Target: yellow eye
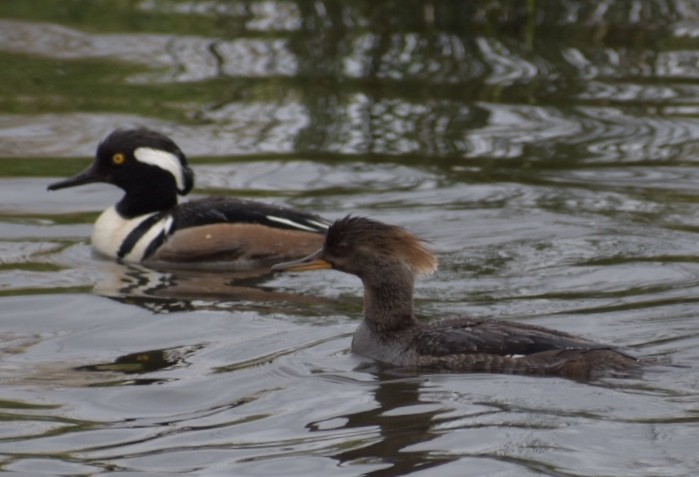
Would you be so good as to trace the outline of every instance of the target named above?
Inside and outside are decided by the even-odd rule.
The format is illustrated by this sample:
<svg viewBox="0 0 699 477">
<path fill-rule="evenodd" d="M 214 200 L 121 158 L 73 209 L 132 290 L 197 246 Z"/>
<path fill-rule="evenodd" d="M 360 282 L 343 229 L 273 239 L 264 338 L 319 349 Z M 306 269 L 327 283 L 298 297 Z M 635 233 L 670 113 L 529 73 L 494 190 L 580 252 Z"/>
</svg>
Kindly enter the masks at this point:
<svg viewBox="0 0 699 477">
<path fill-rule="evenodd" d="M 120 165 L 124 163 L 125 161 L 125 156 L 121 153 L 117 153 L 112 156 L 112 163 L 115 165 Z"/>
</svg>

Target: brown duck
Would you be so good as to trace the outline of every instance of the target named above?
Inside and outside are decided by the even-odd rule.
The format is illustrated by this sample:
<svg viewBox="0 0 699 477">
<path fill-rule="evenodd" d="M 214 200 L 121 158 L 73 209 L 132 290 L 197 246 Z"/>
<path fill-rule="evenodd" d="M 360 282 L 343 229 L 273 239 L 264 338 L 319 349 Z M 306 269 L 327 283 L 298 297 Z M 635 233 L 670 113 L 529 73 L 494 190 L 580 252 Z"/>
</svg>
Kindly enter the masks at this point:
<svg viewBox="0 0 699 477">
<path fill-rule="evenodd" d="M 402 228 L 366 218 L 348 216 L 333 223 L 329 228 L 323 247 L 317 252 L 305 258 L 272 266 L 275 271 L 305 271 L 331 268 L 356 275 L 362 280 L 364 287 L 364 318 L 352 338 L 352 352 L 386 363 L 401 366 L 449 370 L 460 372 L 479 372 L 554 375 L 584 379 L 608 374 L 629 375 L 641 366 L 637 359 L 609 346 L 547 328 L 509 321 L 456 318 L 424 324 L 415 319 L 413 308 L 414 280 L 416 276 L 435 272 L 438 261 L 424 246 L 421 240 Z"/>
</svg>

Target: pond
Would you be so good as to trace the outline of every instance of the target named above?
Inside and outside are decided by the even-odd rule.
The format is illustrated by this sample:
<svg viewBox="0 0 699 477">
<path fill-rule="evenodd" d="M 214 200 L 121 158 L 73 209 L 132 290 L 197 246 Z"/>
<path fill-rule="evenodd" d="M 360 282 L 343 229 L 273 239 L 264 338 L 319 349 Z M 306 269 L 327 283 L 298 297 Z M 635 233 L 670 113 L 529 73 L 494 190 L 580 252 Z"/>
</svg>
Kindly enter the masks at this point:
<svg viewBox="0 0 699 477">
<path fill-rule="evenodd" d="M 690 0 L 471 2 L 388 1 L 384 2 L 171 0 L 3 0 L 0 4 L 0 374 L 0 470 L 9 475 L 125 475 L 482 476 L 694 476 L 699 468 L 699 332 L 697 306 L 699 293 L 699 8 Z M 350 341 L 362 315 L 361 282 L 336 271 L 278 275 L 213 272 L 169 272 L 115 263 L 92 253 L 89 237 L 97 215 L 120 198 L 121 191 L 104 183 L 48 193 L 47 185 L 87 167 L 99 142 L 114 129 L 142 126 L 166 133 L 185 151 L 196 174 L 195 196 L 226 195 L 288 205 L 333 219 L 354 213 L 401 225 L 425 239 L 440 261 L 439 272 L 416 283 L 416 306 L 421 320 L 463 316 L 504 319 L 550 327 L 614 345 L 661 362 L 638 377 L 587 381 L 521 376 L 424 372 L 382 366 L 349 353 Z"/>
</svg>

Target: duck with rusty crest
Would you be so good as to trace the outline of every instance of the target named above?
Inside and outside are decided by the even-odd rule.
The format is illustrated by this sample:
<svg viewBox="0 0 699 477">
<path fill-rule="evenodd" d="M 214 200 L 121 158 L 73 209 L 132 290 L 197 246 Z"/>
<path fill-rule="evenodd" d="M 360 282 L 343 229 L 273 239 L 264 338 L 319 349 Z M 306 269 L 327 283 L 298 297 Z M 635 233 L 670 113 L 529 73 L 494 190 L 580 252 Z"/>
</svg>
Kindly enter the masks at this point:
<svg viewBox="0 0 699 477">
<path fill-rule="evenodd" d="M 321 246 L 329 222 L 316 215 L 284 207 L 230 197 L 210 197 L 179 203 L 177 197 L 187 195 L 194 186 L 194 175 L 185 155 L 172 139 L 160 133 L 145 129 L 115 130 L 98 146 L 95 159 L 90 167 L 71 178 L 51 184 L 47 189 L 55 190 L 97 182 L 110 183 L 122 189 L 125 194 L 117 204 L 105 210 L 96 221 L 92 235 L 92 247 L 101 254 L 125 262 L 173 268 L 217 268 L 239 270 L 269 267 L 273 263 L 302 257 Z"/>
<path fill-rule="evenodd" d="M 333 223 L 329 228 L 323 247 L 314 254 L 296 261 L 274 265 L 274 271 L 305 271 L 331 268 L 358 276 L 364 285 L 364 318 L 353 336 L 351 351 L 381 362 L 399 366 L 447 370 L 461 372 L 481 372 L 563 376 L 571 378 L 586 379 L 608 374 L 619 375 L 636 374 L 641 364 L 639 360 L 613 347 L 552 329 L 511 321 L 462 318 L 447 319 L 423 324 L 416 319 L 413 309 L 414 280 L 417 276 L 434 273 L 438 261 L 425 247 L 423 242 L 405 229 L 366 218 L 349 216 Z"/>
</svg>

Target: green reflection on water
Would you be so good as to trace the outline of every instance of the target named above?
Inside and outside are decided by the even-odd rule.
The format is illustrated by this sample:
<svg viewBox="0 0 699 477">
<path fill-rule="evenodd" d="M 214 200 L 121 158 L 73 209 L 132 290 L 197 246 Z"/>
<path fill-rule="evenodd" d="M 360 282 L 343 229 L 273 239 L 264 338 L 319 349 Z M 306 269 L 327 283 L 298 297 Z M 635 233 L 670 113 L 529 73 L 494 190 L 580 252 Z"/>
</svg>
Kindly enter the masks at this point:
<svg viewBox="0 0 699 477">
<path fill-rule="evenodd" d="M 5 113 L 20 114 L 37 114 L 75 112 L 107 112 L 136 113 L 176 120 L 186 120 L 185 108 L 176 104 L 186 97 L 187 101 L 204 101 L 212 98 L 201 88 L 192 87 L 132 84 L 127 81 L 129 76 L 144 69 L 124 62 L 93 59 L 60 60 L 23 55 L 0 53 L 0 61 L 6 68 L 0 85 L 0 107 Z"/>
<path fill-rule="evenodd" d="M 150 32 L 154 33 L 173 32 L 180 34 L 201 34 L 210 33 L 220 22 L 214 17 L 205 15 L 168 13 L 168 9 L 163 7 L 173 2 L 154 1 L 152 9 L 139 8 L 144 2 L 137 0 L 34 0 L 30 2 L 19 0 L 3 0 L 0 4 L 0 17 L 26 20 L 51 22 L 99 33 L 122 32 Z"/>
<path fill-rule="evenodd" d="M 20 158 L 4 159 L 0 160 L 0 177 L 66 177 L 74 174 L 78 171 L 87 167 L 89 163 L 85 158 L 68 158 L 57 160 L 54 158 Z"/>
</svg>

